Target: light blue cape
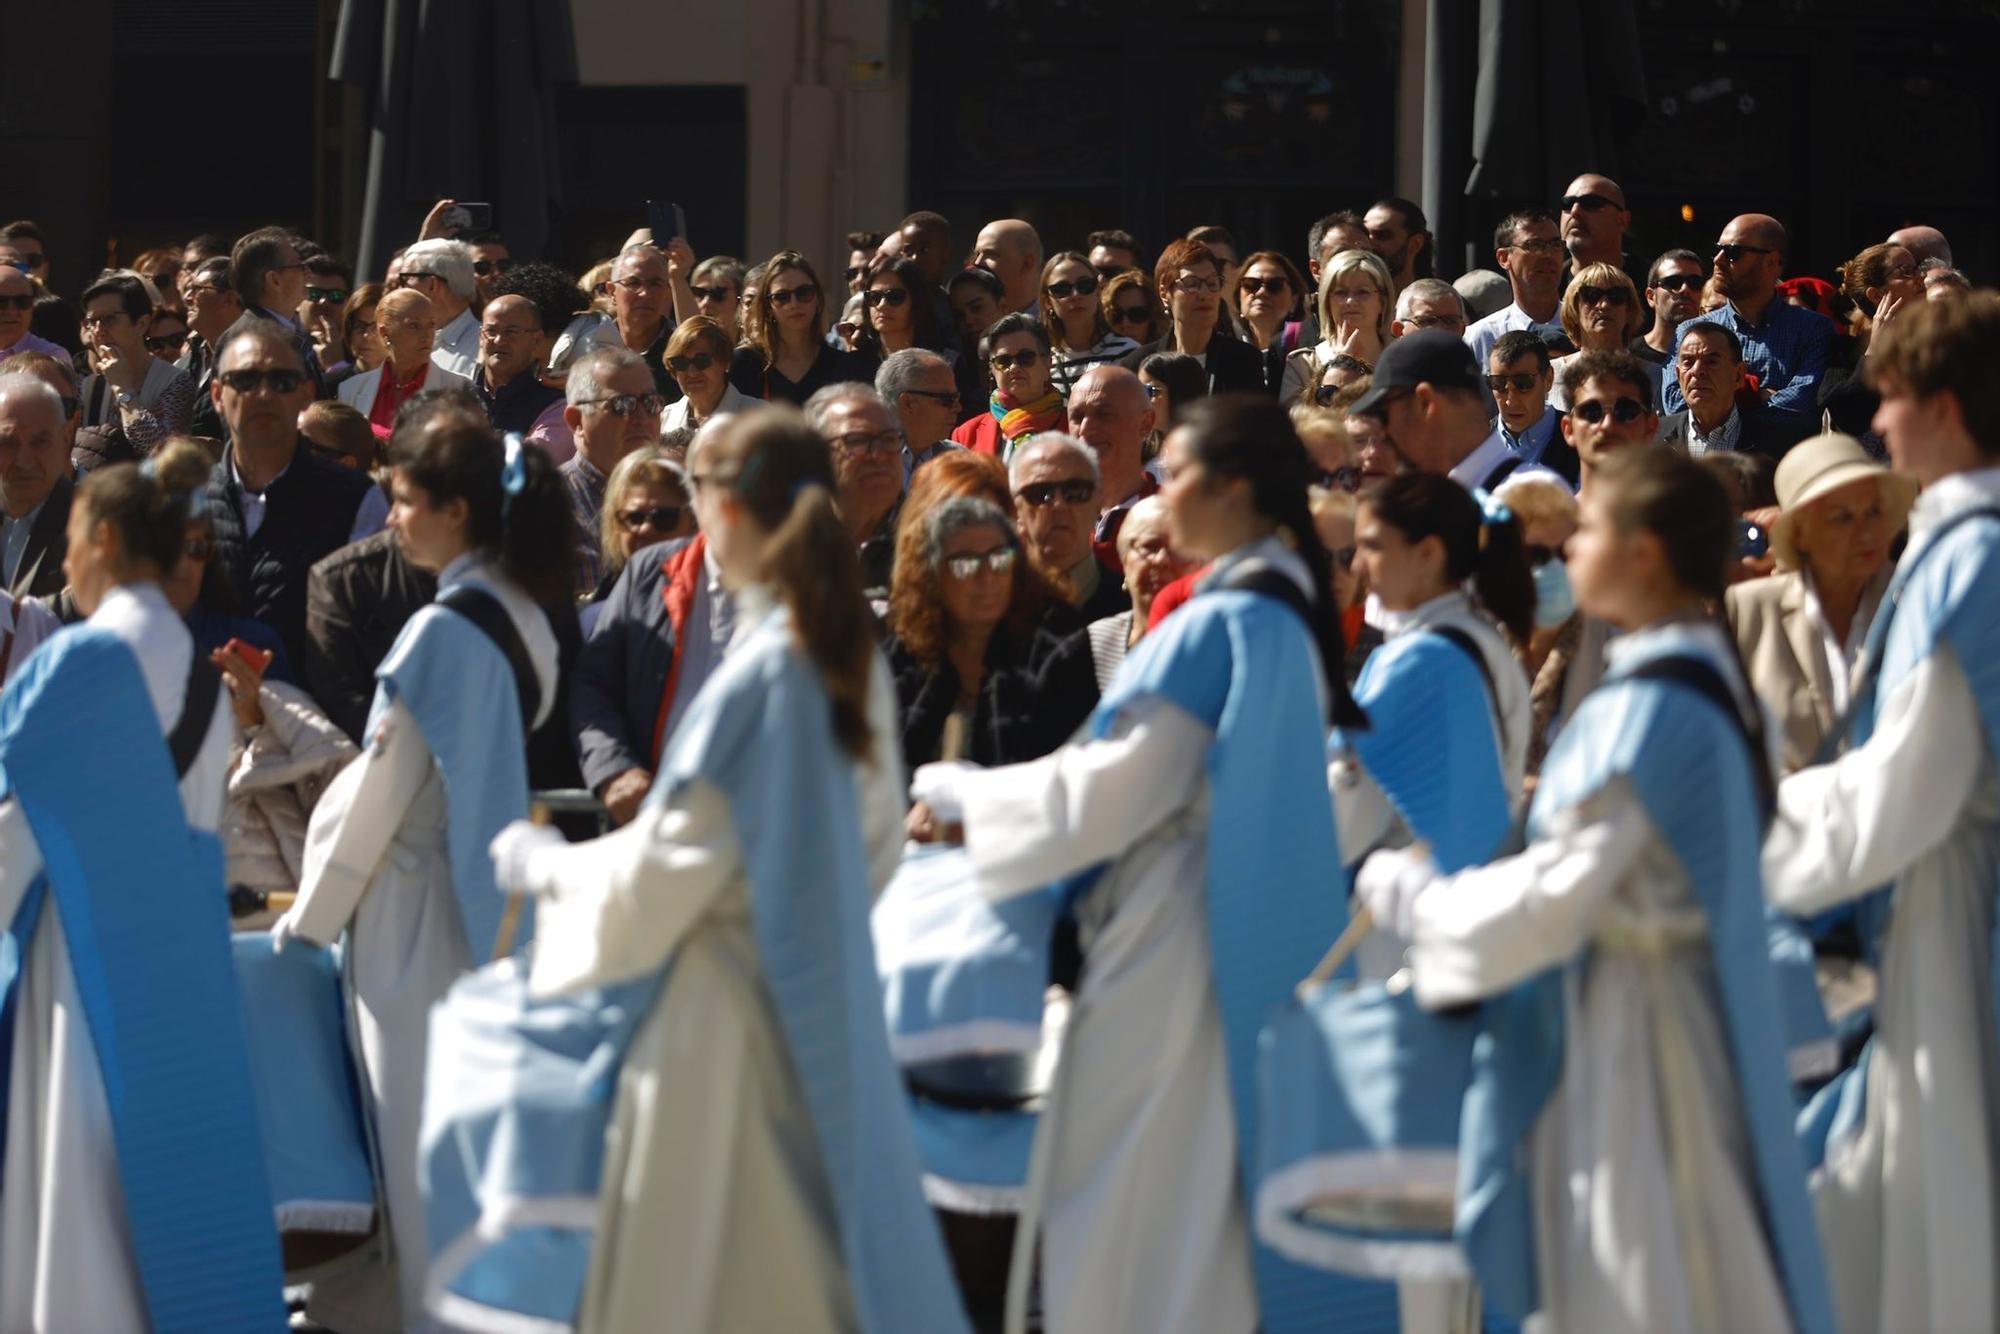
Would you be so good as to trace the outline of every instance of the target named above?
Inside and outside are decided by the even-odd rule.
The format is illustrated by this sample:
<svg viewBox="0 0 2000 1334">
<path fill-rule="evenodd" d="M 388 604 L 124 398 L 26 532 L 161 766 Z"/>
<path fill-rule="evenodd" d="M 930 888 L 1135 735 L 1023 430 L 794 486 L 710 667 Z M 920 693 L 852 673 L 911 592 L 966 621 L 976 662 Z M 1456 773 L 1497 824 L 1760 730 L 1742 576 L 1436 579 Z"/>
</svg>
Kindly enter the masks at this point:
<svg viewBox="0 0 2000 1334">
<path fill-rule="evenodd" d="M 52 899 L 62 927 L 110 1112 L 127 1228 L 151 1325 L 160 1331 L 268 1331 L 284 1327 L 280 1249 L 255 1106 L 243 1015 L 233 964 L 219 840 L 189 827 L 170 756 L 137 662 L 128 646 L 106 631 L 83 625 L 42 645 L 0 696 L 0 797 L 18 801 L 41 850 L 45 868 L 0 945 L 0 1046 L 11 1046 L 17 980 L 44 904 Z M 0 1092 L 4 1087 L 11 1051 L 0 1051 Z"/>
</svg>

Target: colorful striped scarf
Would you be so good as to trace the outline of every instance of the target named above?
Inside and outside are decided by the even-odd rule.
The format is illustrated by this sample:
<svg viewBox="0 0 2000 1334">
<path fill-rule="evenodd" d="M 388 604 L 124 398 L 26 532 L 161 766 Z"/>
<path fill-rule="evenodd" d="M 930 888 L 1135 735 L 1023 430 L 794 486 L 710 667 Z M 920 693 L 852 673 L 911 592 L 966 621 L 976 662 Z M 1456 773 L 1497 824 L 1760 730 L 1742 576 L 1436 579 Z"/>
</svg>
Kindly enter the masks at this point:
<svg viewBox="0 0 2000 1334">
<path fill-rule="evenodd" d="M 1029 434 L 1062 428 L 1064 400 L 1059 392 L 1052 388 L 1042 398 L 1026 405 L 1011 406 L 1002 391 L 996 390 L 991 397 L 990 412 L 999 424 L 1002 435 L 1009 441 L 1016 441 Z"/>
</svg>

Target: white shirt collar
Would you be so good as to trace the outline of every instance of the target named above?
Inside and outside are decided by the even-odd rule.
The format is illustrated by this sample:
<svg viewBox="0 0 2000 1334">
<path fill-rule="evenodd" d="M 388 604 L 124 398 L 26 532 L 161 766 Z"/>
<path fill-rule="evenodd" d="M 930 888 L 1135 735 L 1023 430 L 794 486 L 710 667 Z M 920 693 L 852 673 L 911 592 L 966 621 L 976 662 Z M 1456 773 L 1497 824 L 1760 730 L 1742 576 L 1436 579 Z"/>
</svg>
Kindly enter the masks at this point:
<svg viewBox="0 0 2000 1334">
<path fill-rule="evenodd" d="M 1199 587 L 1206 588 L 1218 583 L 1234 567 L 1253 558 L 1263 560 L 1292 579 L 1310 599 L 1313 595 L 1313 579 L 1303 560 L 1277 536 L 1273 534 L 1242 546 L 1213 561 L 1208 573 L 1199 581 Z"/>
<path fill-rule="evenodd" d="M 1939 479 L 1926 487 L 1913 508 L 1910 517 L 1910 531 L 1913 539 L 1920 536 L 1955 514 L 1980 506 L 2000 505 L 2000 466 L 1955 473 Z"/>
<path fill-rule="evenodd" d="M 1454 589 L 1429 600 L 1412 609 L 1397 611 L 1385 608 L 1381 610 L 1382 623 L 1378 625 L 1386 639 L 1394 639 L 1415 630 L 1428 628 L 1454 618 L 1460 613 L 1471 614 L 1469 600 L 1463 591 Z"/>
</svg>

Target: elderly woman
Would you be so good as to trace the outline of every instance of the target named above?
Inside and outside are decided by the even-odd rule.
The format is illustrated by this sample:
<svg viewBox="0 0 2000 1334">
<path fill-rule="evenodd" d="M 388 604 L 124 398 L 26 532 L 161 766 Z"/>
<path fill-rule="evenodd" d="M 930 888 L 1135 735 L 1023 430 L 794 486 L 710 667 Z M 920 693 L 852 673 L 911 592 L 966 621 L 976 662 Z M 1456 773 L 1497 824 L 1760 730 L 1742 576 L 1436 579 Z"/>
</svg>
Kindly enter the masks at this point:
<svg viewBox="0 0 2000 1334">
<path fill-rule="evenodd" d="M 1781 511 L 1769 534 L 1779 573 L 1733 586 L 1727 593 L 1727 611 L 1753 688 L 1779 721 L 1785 772 L 1807 766 L 1848 705 L 1860 651 L 1892 571 L 1891 548 L 1916 498 L 1917 482 L 1872 460 L 1858 441 L 1849 436 L 1826 433 L 1795 446 L 1779 464 L 1775 481 Z"/>
<path fill-rule="evenodd" d="M 601 603 L 634 553 L 657 543 L 693 536 L 697 525 L 684 469 L 670 460 L 661 449 L 648 446 L 622 457 L 608 477 L 601 517 L 601 549 L 606 573 L 589 600 L 591 604 Z"/>
<path fill-rule="evenodd" d="M 401 288 L 384 294 L 377 306 L 376 327 L 386 352 L 382 364 L 340 384 L 337 397 L 367 417 L 377 437 L 388 439 L 399 405 L 423 391 L 453 388 L 471 389 L 470 379 L 431 361 L 431 354 L 438 327 L 431 301 L 420 290 Z"/>
<path fill-rule="evenodd" d="M 1044 266 L 1041 284 L 1041 315 L 1051 338 L 1054 354 L 1053 380 L 1064 394 L 1093 366 L 1120 361 L 1141 345 L 1141 341 L 1111 327 L 1099 298 L 1100 280 L 1083 253 L 1067 250 L 1054 255 Z"/>
<path fill-rule="evenodd" d="M 1316 301 L 1323 338 L 1316 346 L 1295 351 L 1287 357 L 1279 394 L 1280 402 L 1297 402 L 1307 386 L 1319 383 L 1319 370 L 1341 353 L 1362 362 L 1372 371 L 1391 338 L 1394 297 L 1393 281 L 1384 263 L 1369 250 L 1345 250 L 1334 255 L 1322 268 Z"/>
<path fill-rule="evenodd" d="M 1065 423 L 1064 398 L 1051 381 L 1051 348 L 1047 330 L 1039 321 L 1024 313 L 1012 313 L 996 321 L 980 340 L 980 353 L 996 384 L 986 410 L 962 422 L 950 435 L 955 442 L 971 450 L 1007 460 L 1016 442 L 1034 433 L 1062 429 Z"/>
<path fill-rule="evenodd" d="M 661 417 L 661 432 L 700 427 L 720 414 L 742 411 L 754 405 L 754 401 L 738 390 L 727 378 L 734 348 L 726 330 L 712 319 L 697 315 L 678 324 L 670 336 L 664 350 L 665 365 L 682 391 L 684 397 L 667 406 Z"/>
<path fill-rule="evenodd" d="M 1164 503 L 1155 495 L 1135 502 L 1117 533 L 1116 545 L 1132 606 L 1126 611 L 1090 623 L 1086 628 L 1099 689 L 1107 687 L 1126 655 L 1147 631 L 1153 598 L 1170 583 L 1188 573 L 1193 563 L 1172 550 Z"/>
<path fill-rule="evenodd" d="M 1559 316 L 1564 332 L 1578 351 L 1554 360 L 1555 387 L 1550 396 L 1551 405 L 1565 412 L 1569 406 L 1563 387 L 1563 368 L 1569 361 L 1588 352 L 1625 349 L 1644 328 L 1645 313 L 1631 278 L 1613 264 L 1597 263 L 1582 266 L 1571 279 L 1561 303 Z"/>
<path fill-rule="evenodd" d="M 1129 353 L 1122 363 L 1136 372 L 1151 354 L 1168 350 L 1191 356 L 1202 365 L 1211 392 L 1267 392 L 1261 358 L 1255 349 L 1233 337 L 1224 314 L 1224 279 L 1219 261 L 1203 242 L 1183 239 L 1167 245 L 1155 267 L 1155 285 L 1164 303 L 1169 326 L 1164 336 Z"/>
<path fill-rule="evenodd" d="M 965 759 L 988 767 L 1046 755 L 1069 737 L 1096 706 L 1098 691 L 1087 638 L 1080 632 L 1061 639 L 1041 623 L 1044 606 L 1057 599 L 1023 556 L 1013 521 L 997 504 L 974 495 L 944 499 L 925 515 L 920 541 L 899 541 L 891 586 L 888 653 L 896 684 L 903 753 L 907 768 L 942 759 Z"/>
</svg>

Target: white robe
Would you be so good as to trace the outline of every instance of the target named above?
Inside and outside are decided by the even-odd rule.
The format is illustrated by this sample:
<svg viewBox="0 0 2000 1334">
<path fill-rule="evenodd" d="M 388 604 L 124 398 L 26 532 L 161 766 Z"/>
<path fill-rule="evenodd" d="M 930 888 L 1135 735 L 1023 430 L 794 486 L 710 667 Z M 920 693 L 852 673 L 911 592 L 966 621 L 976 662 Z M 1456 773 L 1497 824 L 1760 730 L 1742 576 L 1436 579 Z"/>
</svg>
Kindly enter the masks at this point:
<svg viewBox="0 0 2000 1334">
<path fill-rule="evenodd" d="M 1882 701 L 1871 740 L 1828 765 L 1805 769 L 1785 780 L 1764 860 L 1768 896 L 1782 909 L 1801 915 L 1819 912 L 1894 881 L 1894 908 L 1882 946 L 1863 1130 L 1849 1141 L 1829 1143 L 1826 1167 L 1813 1181 L 1829 1276 L 1843 1330 L 1908 1329 L 1963 1331 L 2000 1329 L 2000 1171 L 1992 1132 L 2000 1120 L 1994 1013 L 1974 998 L 1990 997 L 1996 854 L 2000 849 L 2000 786 L 1973 695 L 1952 648 L 1942 644 Z"/>
<path fill-rule="evenodd" d="M 1566 977 L 1562 1076 L 1534 1131 L 1530 1152 L 1542 1314 L 1555 1334 L 1690 1334 L 1791 1329 L 1788 1303 L 1765 1232 L 1702 915 L 1683 866 L 1625 781 L 1618 779 L 1576 807 L 1554 814 L 1547 834 L 1516 856 L 1427 881 L 1401 913 L 1415 993 L 1426 1007 L 1450 1007 L 1493 996 L 1588 949 L 1586 967 Z M 1357 892 L 1373 904 L 1379 878 L 1415 861 L 1412 853 L 1370 859 L 1357 878 Z M 1716 630 L 1711 654 L 1747 708 L 1748 699 Z M 1621 640 L 1612 653 L 1643 642 L 1643 634 Z"/>
<path fill-rule="evenodd" d="M 46 904 L 22 971 L 13 1038 L 5 1163 L 0 1166 L 0 1332 L 58 1333 L 146 1329 L 145 1304 L 129 1236 L 102 1075 L 76 987 L 59 913 Z M 88 623 L 114 633 L 133 649 L 164 736 L 180 720 L 195 643 L 156 584 L 122 586 L 109 592 Z M 225 688 L 218 698 L 206 737 L 179 789 L 190 825 L 213 832 L 219 824 L 235 723 Z M 10 921 L 42 869 L 41 853 L 16 801 L 0 802 L 0 918 Z"/>
<path fill-rule="evenodd" d="M 375 731 L 366 750 L 335 777 L 311 815 L 299 898 L 284 920 L 298 937 L 326 947 L 348 934 L 343 963 L 345 989 L 376 1141 L 402 1322 L 409 1329 L 427 1328 L 422 1289 L 428 1260 L 417 1160 L 430 1008 L 465 970 L 485 960 L 492 941 L 466 942 L 451 870 L 446 824 L 448 808 L 443 779 L 415 718 L 399 698 Z M 543 612 L 489 566 L 470 564 L 443 572 L 446 583 L 462 576 L 500 599 L 520 635 L 537 672 L 541 702 L 538 724 L 553 706 L 557 670 L 555 639 Z M 385 1319 L 381 1272 L 351 1273 L 316 1285 L 312 1313 L 340 1328 L 369 1329 Z M 515 717 L 512 698 L 499 702 L 496 726 Z"/>
<path fill-rule="evenodd" d="M 607 1144 L 596 1237 L 579 1323 L 580 1330 L 662 1334 L 768 1330 L 796 1334 L 857 1330 L 830 1192 L 819 1165 L 815 1134 L 761 970 L 751 919 L 750 887 L 728 800 L 717 788 L 699 780 L 606 838 L 545 853 L 554 885 L 538 903 L 531 989 L 543 996 L 643 977 L 672 960 L 665 987 L 636 1033 L 626 1058 Z M 890 678 L 879 657 L 872 674 L 868 714 L 877 764 L 856 770 L 871 887 L 878 894 L 899 863 L 905 802 Z"/>
</svg>

